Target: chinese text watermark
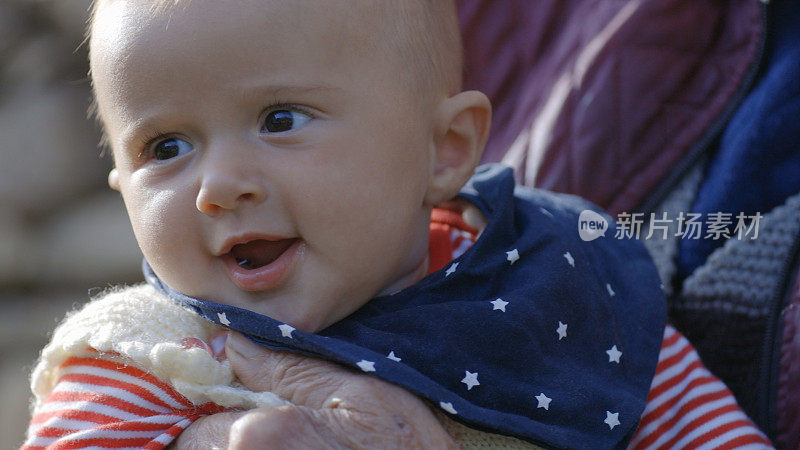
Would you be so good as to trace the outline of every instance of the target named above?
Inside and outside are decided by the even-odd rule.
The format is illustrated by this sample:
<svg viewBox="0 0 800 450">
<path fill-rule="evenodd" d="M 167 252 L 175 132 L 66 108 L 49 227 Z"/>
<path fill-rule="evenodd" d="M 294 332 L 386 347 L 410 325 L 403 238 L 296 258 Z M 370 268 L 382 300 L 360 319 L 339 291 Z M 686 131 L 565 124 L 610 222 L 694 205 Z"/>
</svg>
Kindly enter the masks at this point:
<svg viewBox="0 0 800 450">
<path fill-rule="evenodd" d="M 682 239 L 707 239 L 718 240 L 722 239 L 755 240 L 758 236 L 758 229 L 762 216 L 759 211 L 753 215 L 748 215 L 742 212 L 735 215 L 731 213 L 715 212 L 705 214 L 680 212 L 671 217 L 665 212 L 658 214 L 652 213 L 647 216 L 643 213 L 631 213 L 623 212 L 618 214 L 613 237 L 617 239 L 641 238 L 648 239 L 668 239 L 673 236 Z M 605 217 L 591 210 L 583 210 L 579 216 L 578 221 L 578 229 L 581 239 L 585 241 L 591 241 L 600 237 L 606 237 L 606 233 L 609 229 L 609 222 Z"/>
</svg>

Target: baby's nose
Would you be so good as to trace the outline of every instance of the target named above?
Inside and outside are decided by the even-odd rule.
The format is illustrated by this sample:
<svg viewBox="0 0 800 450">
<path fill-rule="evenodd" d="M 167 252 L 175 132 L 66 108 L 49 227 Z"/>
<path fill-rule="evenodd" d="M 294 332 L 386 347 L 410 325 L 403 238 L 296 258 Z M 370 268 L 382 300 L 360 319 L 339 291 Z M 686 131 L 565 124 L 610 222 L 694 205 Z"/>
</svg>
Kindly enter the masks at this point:
<svg viewBox="0 0 800 450">
<path fill-rule="evenodd" d="M 196 206 L 199 211 L 209 216 L 215 216 L 226 210 L 234 210 L 242 204 L 248 202 L 260 203 L 267 198 L 267 189 L 263 180 L 258 174 L 239 168 L 234 168 L 235 164 L 227 164 L 223 162 L 207 169 L 204 173 L 200 188 L 196 200 Z"/>
</svg>

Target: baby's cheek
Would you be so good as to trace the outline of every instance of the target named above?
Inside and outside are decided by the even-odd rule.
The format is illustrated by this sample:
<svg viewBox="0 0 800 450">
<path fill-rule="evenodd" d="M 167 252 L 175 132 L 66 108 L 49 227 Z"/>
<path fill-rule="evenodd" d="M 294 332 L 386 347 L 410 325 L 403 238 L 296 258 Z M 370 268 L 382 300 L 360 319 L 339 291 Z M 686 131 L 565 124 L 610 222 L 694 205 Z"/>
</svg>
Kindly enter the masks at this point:
<svg viewBox="0 0 800 450">
<path fill-rule="evenodd" d="M 174 193 L 160 191 L 153 189 L 146 189 L 129 186 L 122 193 L 132 226 L 140 245 L 145 244 L 150 240 L 155 240 L 164 232 L 169 232 L 170 222 L 178 217 L 175 217 L 182 208 L 177 201 Z"/>
</svg>

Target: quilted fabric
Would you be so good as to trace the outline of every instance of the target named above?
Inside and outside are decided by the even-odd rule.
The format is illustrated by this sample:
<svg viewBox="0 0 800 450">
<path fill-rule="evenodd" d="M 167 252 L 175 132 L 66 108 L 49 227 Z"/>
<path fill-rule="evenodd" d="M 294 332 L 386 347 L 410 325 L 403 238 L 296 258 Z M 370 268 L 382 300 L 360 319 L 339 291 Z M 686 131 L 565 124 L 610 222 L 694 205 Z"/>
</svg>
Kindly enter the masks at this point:
<svg viewBox="0 0 800 450">
<path fill-rule="evenodd" d="M 458 0 L 465 48 L 465 87 L 478 89 L 488 94 L 495 109 L 485 162 L 503 161 L 514 167 L 521 183 L 582 196 L 611 212 L 632 211 L 670 174 L 676 164 L 711 130 L 710 125 L 723 116 L 744 85 L 761 46 L 762 26 L 758 2 L 754 0 L 657 0 L 635 1 L 551 0 L 495 2 L 486 0 Z"/>
</svg>

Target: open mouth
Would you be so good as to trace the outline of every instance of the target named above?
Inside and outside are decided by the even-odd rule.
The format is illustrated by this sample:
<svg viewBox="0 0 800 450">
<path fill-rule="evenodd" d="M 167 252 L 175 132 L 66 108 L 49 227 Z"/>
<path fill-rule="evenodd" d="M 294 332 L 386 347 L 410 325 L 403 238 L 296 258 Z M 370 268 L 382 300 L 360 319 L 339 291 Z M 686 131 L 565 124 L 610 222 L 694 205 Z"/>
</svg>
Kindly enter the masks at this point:
<svg viewBox="0 0 800 450">
<path fill-rule="evenodd" d="M 276 260 L 295 243 L 298 239 L 285 239 L 272 241 L 270 240 L 258 239 L 233 246 L 229 253 L 234 259 L 237 265 L 246 270 L 254 270 L 270 264 Z"/>
</svg>

